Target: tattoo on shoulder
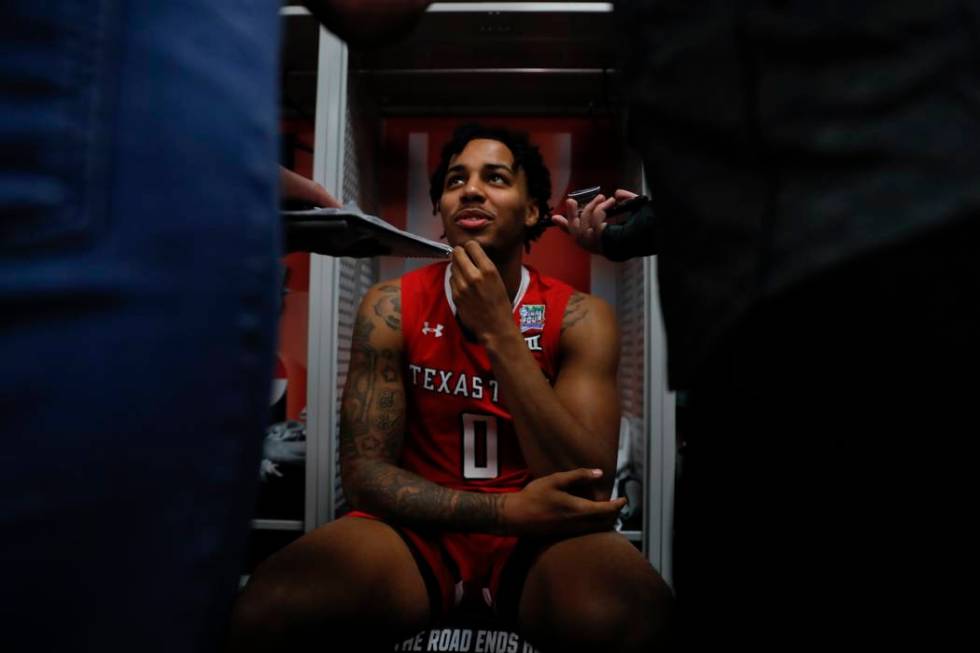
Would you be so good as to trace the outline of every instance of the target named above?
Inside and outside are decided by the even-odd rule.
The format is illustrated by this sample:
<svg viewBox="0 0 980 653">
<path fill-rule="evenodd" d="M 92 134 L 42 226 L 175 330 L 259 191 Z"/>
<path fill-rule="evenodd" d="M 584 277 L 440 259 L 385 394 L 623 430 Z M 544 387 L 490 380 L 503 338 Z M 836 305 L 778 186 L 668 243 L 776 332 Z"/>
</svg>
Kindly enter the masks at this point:
<svg viewBox="0 0 980 653">
<path fill-rule="evenodd" d="M 576 292 L 569 298 L 562 320 L 561 333 L 572 327 L 583 319 L 588 315 L 587 295 L 580 292 Z"/>
<path fill-rule="evenodd" d="M 370 335 L 374 328 L 373 322 L 369 319 L 358 315 L 355 320 L 352 337 L 352 349 L 363 349 L 369 342 Z"/>
<path fill-rule="evenodd" d="M 389 328 L 396 331 L 400 330 L 401 324 L 400 288 L 396 286 L 387 285 L 377 288 L 382 295 L 375 304 L 374 309 L 375 314 L 383 319 Z"/>
</svg>

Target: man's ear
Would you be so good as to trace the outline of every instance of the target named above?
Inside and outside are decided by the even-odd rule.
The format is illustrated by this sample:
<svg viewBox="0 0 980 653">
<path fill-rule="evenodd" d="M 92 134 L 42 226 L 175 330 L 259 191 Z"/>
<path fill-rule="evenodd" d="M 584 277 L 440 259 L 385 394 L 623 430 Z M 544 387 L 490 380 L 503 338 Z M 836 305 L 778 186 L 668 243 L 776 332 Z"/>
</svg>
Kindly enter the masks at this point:
<svg viewBox="0 0 980 653">
<path fill-rule="evenodd" d="M 524 222 L 526 228 L 530 228 L 537 224 L 540 218 L 538 205 L 534 201 L 528 205 Z"/>
</svg>

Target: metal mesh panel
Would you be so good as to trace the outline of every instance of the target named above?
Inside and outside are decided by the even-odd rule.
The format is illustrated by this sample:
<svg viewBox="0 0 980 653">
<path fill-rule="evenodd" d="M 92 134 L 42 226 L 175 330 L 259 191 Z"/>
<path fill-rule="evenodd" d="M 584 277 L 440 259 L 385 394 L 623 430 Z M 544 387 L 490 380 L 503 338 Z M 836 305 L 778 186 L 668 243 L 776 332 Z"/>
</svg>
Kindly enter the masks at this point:
<svg viewBox="0 0 980 653">
<path fill-rule="evenodd" d="M 646 317 L 644 299 L 643 260 L 638 258 L 621 264 L 617 273 L 617 315 L 621 332 L 621 354 L 618 380 L 622 415 L 630 420 L 630 456 L 634 473 L 643 479 L 646 446 L 647 420 L 644 409 L 645 362 L 644 339 Z"/>
<path fill-rule="evenodd" d="M 341 258 L 339 264 L 337 331 L 337 403 L 336 407 L 337 433 L 339 433 L 341 398 L 346 381 L 350 358 L 351 337 L 358 306 L 367 290 L 378 281 L 377 265 L 374 259 L 363 259 Z M 345 135 L 343 193 L 343 202 L 355 202 L 363 207 L 359 174 L 362 157 L 367 148 L 360 147 L 351 121 L 351 107 L 348 105 Z M 342 488 L 339 465 L 339 439 L 333 443 L 337 465 L 335 472 L 335 514 L 339 516 L 348 510 Z"/>
<path fill-rule="evenodd" d="M 344 146 L 344 170 L 342 202 L 355 202 L 361 205 L 359 170 L 361 163 L 355 135 L 351 113 L 351 108 L 348 104 L 346 111 Z"/>
</svg>

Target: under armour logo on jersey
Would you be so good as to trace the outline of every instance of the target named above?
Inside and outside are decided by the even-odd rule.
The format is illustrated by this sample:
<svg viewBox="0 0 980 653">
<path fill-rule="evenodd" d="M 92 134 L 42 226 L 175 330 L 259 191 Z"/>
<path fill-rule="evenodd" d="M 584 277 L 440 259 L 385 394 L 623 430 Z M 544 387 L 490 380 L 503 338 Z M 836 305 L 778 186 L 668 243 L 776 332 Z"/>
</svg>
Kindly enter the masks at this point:
<svg viewBox="0 0 980 653">
<path fill-rule="evenodd" d="M 527 345 L 530 351 L 543 351 L 541 344 L 541 333 L 533 336 L 525 336 L 524 338 Z"/>
<path fill-rule="evenodd" d="M 445 326 L 441 324 L 437 324 L 434 328 L 429 326 L 429 324 L 426 320 L 422 329 L 421 330 L 424 335 L 434 334 L 434 337 L 438 338 L 442 336 L 442 332 Z"/>
</svg>

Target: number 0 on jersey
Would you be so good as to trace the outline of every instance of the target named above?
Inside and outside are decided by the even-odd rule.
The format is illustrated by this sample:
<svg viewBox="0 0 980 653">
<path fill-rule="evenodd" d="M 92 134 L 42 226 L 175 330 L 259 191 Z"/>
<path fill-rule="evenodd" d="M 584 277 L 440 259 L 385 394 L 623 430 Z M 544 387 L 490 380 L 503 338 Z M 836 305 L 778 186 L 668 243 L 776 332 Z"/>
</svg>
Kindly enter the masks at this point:
<svg viewBox="0 0 980 653">
<path fill-rule="evenodd" d="M 499 474 L 498 465 L 497 436 L 497 421 L 495 416 L 464 413 L 462 417 L 463 476 L 467 479 L 493 479 Z"/>
</svg>

